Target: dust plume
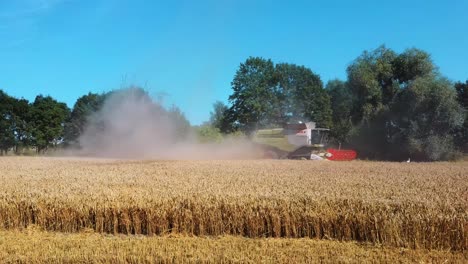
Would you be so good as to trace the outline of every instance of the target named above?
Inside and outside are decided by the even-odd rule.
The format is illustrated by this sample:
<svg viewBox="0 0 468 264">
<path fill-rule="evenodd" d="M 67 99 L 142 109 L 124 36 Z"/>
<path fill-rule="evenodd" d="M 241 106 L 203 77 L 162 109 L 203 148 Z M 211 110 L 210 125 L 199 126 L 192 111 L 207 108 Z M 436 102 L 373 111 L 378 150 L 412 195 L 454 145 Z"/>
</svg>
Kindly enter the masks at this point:
<svg viewBox="0 0 468 264">
<path fill-rule="evenodd" d="M 188 124 L 184 124 L 180 112 L 165 109 L 160 102 L 154 101 L 144 90 L 137 88 L 130 88 L 122 90 L 114 91 L 107 96 L 101 109 L 88 117 L 86 128 L 78 140 L 81 149 L 73 155 L 84 156 L 114 158 L 143 159 L 241 159 L 260 158 L 263 154 L 260 148 L 246 140 L 236 139 L 227 139 L 220 143 L 212 143 L 204 144 L 198 143 L 196 136 Z"/>
</svg>

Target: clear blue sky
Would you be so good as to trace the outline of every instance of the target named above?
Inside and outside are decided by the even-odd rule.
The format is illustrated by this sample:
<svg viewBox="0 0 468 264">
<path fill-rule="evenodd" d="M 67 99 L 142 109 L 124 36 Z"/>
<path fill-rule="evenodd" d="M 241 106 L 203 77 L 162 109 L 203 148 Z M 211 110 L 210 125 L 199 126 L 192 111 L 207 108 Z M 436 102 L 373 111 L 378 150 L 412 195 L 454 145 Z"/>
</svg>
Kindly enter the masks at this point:
<svg viewBox="0 0 468 264">
<path fill-rule="evenodd" d="M 12 95 L 32 100 L 38 94 L 50 95 L 72 107 L 78 97 L 89 92 L 104 92 L 130 84 L 142 85 L 153 95 L 164 92 L 166 103 L 179 105 L 193 125 L 208 119 L 213 101 L 220 100 L 226 102 L 231 91 L 230 83 L 237 68 L 248 56 L 261 56 L 277 62 L 289 62 L 307 66 L 320 75 L 324 82 L 334 78 L 346 79 L 345 70 L 348 64 L 366 49 L 373 49 L 383 44 L 399 52 L 410 47 L 417 47 L 429 52 L 442 73 L 453 81 L 468 79 L 468 0 L 433 1 L 429 0 L 281 1 L 240 0 L 184 1 L 92 0 L 0 0 L 0 88 Z"/>
</svg>

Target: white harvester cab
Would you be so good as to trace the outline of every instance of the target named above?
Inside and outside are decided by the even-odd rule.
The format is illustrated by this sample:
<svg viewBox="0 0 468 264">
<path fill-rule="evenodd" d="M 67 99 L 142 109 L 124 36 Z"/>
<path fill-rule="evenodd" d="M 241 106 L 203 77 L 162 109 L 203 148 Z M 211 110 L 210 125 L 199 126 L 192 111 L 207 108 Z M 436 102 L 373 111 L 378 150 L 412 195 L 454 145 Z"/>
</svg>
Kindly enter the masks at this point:
<svg viewBox="0 0 468 264">
<path fill-rule="evenodd" d="M 295 123 L 287 124 L 284 130 L 284 133 L 287 138 L 289 143 L 298 147 L 305 146 L 310 146 L 318 148 L 324 148 L 328 141 L 328 134 L 331 129 L 323 128 L 317 128 L 315 122 L 299 122 Z"/>
<path fill-rule="evenodd" d="M 322 160 L 326 158 L 330 155 L 325 149 L 328 139 L 328 134 L 331 129 L 323 128 L 317 128 L 315 122 L 298 122 L 296 123 L 288 123 L 283 131 L 288 140 L 290 144 L 294 145 L 299 148 L 297 148 L 293 151 L 289 153 L 287 157 L 291 159 L 299 159 Z"/>
</svg>

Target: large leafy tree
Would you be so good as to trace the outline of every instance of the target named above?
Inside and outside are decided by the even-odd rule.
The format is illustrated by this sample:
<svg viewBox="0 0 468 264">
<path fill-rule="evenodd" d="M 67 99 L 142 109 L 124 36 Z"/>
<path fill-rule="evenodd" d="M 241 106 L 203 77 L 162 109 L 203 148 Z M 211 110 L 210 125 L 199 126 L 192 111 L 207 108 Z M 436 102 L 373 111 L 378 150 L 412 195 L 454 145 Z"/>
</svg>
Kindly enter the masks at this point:
<svg viewBox="0 0 468 264">
<path fill-rule="evenodd" d="M 71 112 L 69 119 L 65 125 L 64 138 L 67 144 L 76 144 L 80 135 L 84 132 L 88 121 L 92 114 L 100 110 L 103 104 L 107 94 L 88 93 L 88 94 L 78 98 Z"/>
<path fill-rule="evenodd" d="M 402 53 L 397 56 L 392 63 L 393 67 L 394 78 L 398 83 L 399 85 L 404 87 L 408 85 L 413 80 L 419 77 L 423 77 L 435 74 L 435 67 L 430 56 L 430 54 L 422 50 L 414 48 L 406 50 Z"/>
<path fill-rule="evenodd" d="M 453 104 L 452 97 L 443 98 L 449 94 L 437 93 L 437 89 L 454 91 L 453 86 L 440 77 L 428 53 L 418 49 L 409 49 L 400 54 L 382 46 L 371 52 L 366 51 L 348 67 L 348 83 L 353 100 L 352 120 L 357 132 L 352 140 L 362 156 L 380 159 L 402 159 L 406 156 L 410 156 L 420 159 L 431 160 L 448 159 L 454 155 L 453 142 L 454 127 L 457 123 L 445 124 L 448 129 L 439 128 L 440 134 L 432 135 L 433 130 L 428 130 L 428 126 L 435 127 L 431 122 L 444 122 L 437 119 L 442 117 L 448 120 L 458 120 L 454 111 L 448 106 Z M 424 114 L 426 103 L 430 101 L 435 104 L 438 99 L 442 103 L 440 113 L 430 112 L 435 109 L 426 109 L 428 114 Z M 408 95 L 412 92 L 416 93 L 411 95 L 422 101 L 410 101 Z M 437 145 L 441 149 L 436 149 Z"/>
<path fill-rule="evenodd" d="M 224 118 L 223 133 L 238 129 L 249 134 L 258 128 L 270 126 L 281 126 L 290 121 L 305 120 L 315 121 L 320 126 L 328 128 L 331 124 L 331 114 L 330 99 L 324 88 L 319 76 L 306 67 L 283 63 L 275 65 L 271 60 L 249 57 L 239 68 L 232 83 L 233 92 L 229 98 L 232 106 L 225 112 Z"/>
<path fill-rule="evenodd" d="M 408 87 L 400 92 L 391 108 L 391 118 L 386 124 L 390 133 L 388 134 L 391 151 L 394 155 L 407 156 L 422 160 L 444 160 L 453 158 L 455 151 L 453 133 L 462 126 L 464 119 L 464 115 L 460 106 L 457 101 L 457 95 L 451 83 L 445 79 L 439 78 L 426 77 L 424 78 L 418 78 L 409 84 Z"/>
<path fill-rule="evenodd" d="M 435 68 L 428 53 L 418 49 L 409 49 L 400 54 L 398 54 L 384 46 L 382 46 L 372 51 L 365 51 L 347 69 L 349 86 L 353 94 L 354 104 L 352 116 L 355 124 L 362 122 L 370 122 L 372 118 L 379 115 L 381 110 L 385 111 L 387 106 L 391 103 L 400 90 L 406 87 L 418 77 L 424 77 L 434 75 Z"/>
<path fill-rule="evenodd" d="M 31 143 L 31 135 L 33 127 L 32 128 L 31 111 L 31 107 L 27 99 L 15 99 L 13 107 L 14 128 L 15 136 L 15 150 L 18 155 L 22 148 L 29 147 Z"/>
<path fill-rule="evenodd" d="M 16 154 L 20 152 L 21 147 L 25 147 L 29 146 L 31 135 L 30 110 L 30 106 L 27 100 L 23 99 L 17 99 L 8 95 L 4 92 L 0 90 L 0 116 L 1 114 L 0 123 L 0 147 L 2 154 L 7 152 L 10 149 L 14 147 Z"/>
<path fill-rule="evenodd" d="M 455 89 L 456 87 L 458 101 L 463 108 L 465 117 L 463 126 L 458 132 L 456 136 L 456 142 L 462 151 L 467 152 L 468 152 L 468 79 L 465 83 L 459 82 L 455 84 Z"/>
<path fill-rule="evenodd" d="M 229 110 L 228 115 L 232 123 L 236 125 L 243 131 L 250 133 L 254 131 L 259 126 L 268 125 L 270 119 L 270 115 L 274 108 L 274 103 L 276 99 L 273 90 L 275 87 L 275 68 L 272 61 L 257 57 L 251 57 L 241 64 L 234 77 L 232 84 L 233 94 L 228 98 L 232 105 Z"/>
<path fill-rule="evenodd" d="M 219 101 L 216 101 L 213 105 L 213 110 L 214 111 L 210 112 L 210 116 L 209 125 L 220 130 L 223 128 L 223 124 L 225 121 L 225 117 L 227 110 L 228 112 L 228 108 L 223 102 Z"/>
<path fill-rule="evenodd" d="M 372 52 L 366 51 L 353 62 L 347 69 L 349 86 L 353 94 L 354 102 L 353 113 L 353 120 L 356 124 L 362 121 L 367 122 L 377 113 L 383 109 L 384 104 L 390 102 L 395 92 L 395 87 L 392 61 L 393 62 L 397 56 L 393 51 L 382 46 Z"/>
<path fill-rule="evenodd" d="M 187 139 L 187 138 L 190 134 L 191 130 L 191 126 L 190 123 L 185 116 L 185 114 L 175 105 L 173 105 L 168 109 L 167 113 L 170 123 L 173 127 L 174 134 L 175 136 L 174 140 L 178 141 Z"/>
<path fill-rule="evenodd" d="M 319 76 L 315 74 L 308 68 L 292 64 L 283 63 L 275 65 L 276 74 L 278 82 L 274 89 L 277 105 L 274 109 L 277 113 L 274 119 L 283 123 L 294 120 L 311 120 L 317 123 L 318 126 L 325 127 L 330 127 L 332 122 L 332 113 L 330 105 L 330 99 L 327 93 L 323 88 L 323 84 Z"/>
<path fill-rule="evenodd" d="M 59 102 L 49 96 L 38 95 L 32 104 L 31 109 L 31 117 L 33 129 L 32 130 L 32 135 L 33 141 L 39 153 L 46 151 L 49 146 L 55 146 L 63 141 L 64 124 L 69 115 L 70 110 L 68 108 L 65 103 Z"/>
<path fill-rule="evenodd" d="M 6 152 L 15 145 L 14 122 L 14 117 L 13 108 L 15 99 L 10 96 L 1 90 L 0 91 L 0 154 L 8 153 Z"/>
<path fill-rule="evenodd" d="M 330 97 L 331 103 L 331 107 L 333 111 L 332 117 L 331 136 L 339 143 L 345 143 L 348 139 L 352 130 L 351 114 L 353 105 L 353 101 L 352 94 L 346 83 L 342 81 L 335 79 L 337 80 L 332 80 L 327 83 L 326 90 Z"/>
</svg>

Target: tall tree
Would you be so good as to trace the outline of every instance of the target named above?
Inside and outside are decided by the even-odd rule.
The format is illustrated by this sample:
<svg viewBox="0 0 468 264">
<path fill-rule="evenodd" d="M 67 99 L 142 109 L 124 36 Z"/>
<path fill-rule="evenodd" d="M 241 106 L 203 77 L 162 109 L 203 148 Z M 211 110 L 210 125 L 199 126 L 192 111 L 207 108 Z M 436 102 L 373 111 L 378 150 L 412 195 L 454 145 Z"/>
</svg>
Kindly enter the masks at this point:
<svg viewBox="0 0 468 264">
<path fill-rule="evenodd" d="M 406 130 L 398 125 L 393 119 L 396 101 L 400 94 L 406 91 L 419 79 L 430 80 L 434 83 L 441 84 L 435 86 L 446 87 L 440 83 L 440 79 L 435 67 L 432 62 L 429 54 L 421 50 L 415 49 L 409 49 L 400 54 L 398 54 L 384 46 L 382 46 L 371 52 L 366 51 L 351 64 L 347 69 L 349 85 L 353 100 L 352 120 L 357 132 L 352 139 L 361 155 L 371 158 L 385 159 L 389 158 L 398 159 L 398 153 L 402 153 L 393 148 L 398 140 L 392 139 L 397 131 L 401 129 Z M 435 159 L 446 159 L 445 155 L 433 156 L 418 154 L 420 158 Z M 412 112 L 403 112 L 400 117 L 413 120 Z M 428 89 L 421 93 L 432 93 Z M 407 153 L 414 153 L 405 148 L 401 148 L 408 150 Z M 427 80 L 426 84 L 432 83 Z M 431 97 L 427 94 L 423 96 Z"/>
<path fill-rule="evenodd" d="M 17 155 L 20 151 L 21 147 L 26 147 L 29 145 L 31 136 L 30 111 L 30 107 L 28 101 L 24 99 L 18 99 L 10 96 L 0 90 L 0 116 L 1 114 L 0 123 L 0 147 L 2 154 L 7 153 L 9 149 L 14 148 Z"/>
<path fill-rule="evenodd" d="M 177 141 L 187 139 L 191 131 L 191 127 L 190 123 L 185 116 L 185 115 L 177 106 L 173 105 L 169 108 L 167 113 L 170 121 L 170 123 L 173 127 L 175 138 L 173 138 Z"/>
<path fill-rule="evenodd" d="M 391 152 L 401 156 L 407 155 L 407 156 L 422 160 L 445 160 L 453 158 L 455 154 L 454 139 L 454 132 L 462 126 L 464 119 L 463 113 L 461 108 L 457 101 L 457 95 L 451 83 L 445 79 L 429 77 L 419 78 L 410 83 L 408 87 L 400 92 L 391 108 L 391 115 L 390 122 L 387 122 L 389 133 L 389 142 L 392 147 Z"/>
<path fill-rule="evenodd" d="M 274 118 L 282 123 L 292 120 L 311 120 L 317 123 L 318 126 L 325 127 L 330 127 L 332 122 L 332 113 L 330 105 L 330 99 L 327 93 L 323 88 L 323 84 L 319 76 L 306 67 L 292 64 L 282 63 L 276 65 L 275 69 L 278 82 L 274 91 L 276 100 L 278 106 L 274 108 L 275 112 L 279 111 Z"/>
<path fill-rule="evenodd" d="M 214 111 L 210 112 L 210 117 L 209 124 L 213 127 L 221 130 L 225 121 L 225 117 L 227 110 L 228 112 L 228 108 L 223 102 L 219 101 L 216 101 L 213 105 L 213 110 Z"/>
<path fill-rule="evenodd" d="M 424 77 L 435 73 L 435 67 L 432 61 L 430 54 L 422 50 L 414 48 L 411 48 L 406 50 L 402 53 L 397 56 L 392 63 L 393 65 L 394 79 L 396 79 L 400 85 L 404 86 L 408 85 L 410 81 L 414 80 L 419 77 Z"/>
<path fill-rule="evenodd" d="M 78 98 L 71 112 L 69 119 L 65 125 L 64 138 L 67 144 L 76 144 L 80 135 L 84 132 L 89 119 L 92 114 L 100 110 L 104 103 L 105 98 L 106 94 L 89 93 L 79 98 Z"/>
<path fill-rule="evenodd" d="M 15 138 L 15 150 L 16 154 L 20 154 L 22 148 L 29 147 L 31 143 L 32 124 L 31 121 L 31 107 L 27 99 L 15 99 L 13 107 L 14 128 Z"/>
<path fill-rule="evenodd" d="M 229 110 L 228 114 L 234 123 L 236 123 L 241 130 L 249 134 L 255 130 L 258 126 L 268 125 L 270 115 L 274 107 L 272 103 L 275 99 L 275 95 L 273 91 L 275 84 L 275 69 L 272 61 L 257 57 L 251 57 L 241 64 L 234 77 L 232 84 L 233 94 L 228 98 L 232 105 Z"/>
<path fill-rule="evenodd" d="M 366 51 L 353 62 L 347 69 L 348 77 L 348 83 L 350 88 L 353 93 L 354 102 L 353 113 L 353 120 L 356 124 L 362 121 L 367 122 L 377 113 L 383 108 L 384 104 L 391 100 L 395 89 L 395 84 L 393 80 L 393 67 L 392 63 L 397 55 L 392 50 L 388 49 L 384 46 L 382 46 L 371 52 Z"/>
<path fill-rule="evenodd" d="M 14 122 L 14 117 L 13 110 L 14 100 L 16 100 L 1 90 L 0 91 L 0 154 L 2 155 L 7 153 L 9 149 L 15 145 Z"/>
<path fill-rule="evenodd" d="M 326 90 L 330 97 L 331 103 L 331 107 L 333 111 L 332 118 L 333 124 L 331 127 L 331 136 L 339 143 L 346 143 L 352 130 L 351 113 L 353 105 L 353 100 L 351 92 L 349 88 L 345 82 L 335 79 L 337 80 L 332 80 L 327 83 Z"/>
<path fill-rule="evenodd" d="M 463 107 L 465 116 L 464 123 L 463 127 L 459 130 L 456 136 L 456 142 L 457 144 L 464 153 L 468 152 L 468 79 L 465 83 L 459 82 L 455 84 L 455 89 L 456 87 L 458 101 L 462 107 Z"/>
<path fill-rule="evenodd" d="M 68 117 L 70 111 L 65 103 L 61 103 L 49 96 L 44 96 L 40 95 L 35 98 L 31 108 L 31 116 L 33 128 L 32 133 L 34 143 L 39 153 L 46 151 L 49 146 L 55 146 L 63 141 L 64 124 Z"/>
<path fill-rule="evenodd" d="M 382 46 L 372 51 L 366 51 L 353 62 L 347 69 L 349 86 L 353 93 L 353 97 L 355 101 L 352 114 L 354 123 L 358 125 L 361 121 L 368 122 L 382 110 L 391 103 L 399 91 L 409 85 L 409 83 L 419 77 L 425 77 L 434 74 L 435 68 L 428 53 L 417 49 L 409 49 L 400 54 L 398 54 L 384 46 Z"/>
<path fill-rule="evenodd" d="M 330 98 L 324 89 L 320 77 L 304 66 L 299 66 L 292 64 L 282 63 L 275 66 L 271 60 L 250 57 L 239 68 L 232 83 L 233 93 L 229 98 L 232 105 L 225 113 L 224 120 L 226 120 L 223 131 L 238 129 L 249 134 L 260 127 L 280 126 L 289 121 L 315 121 L 318 126 L 327 127 L 331 126 L 331 115 Z"/>
<path fill-rule="evenodd" d="M 463 108 L 468 110 L 468 79 L 465 83 L 459 82 L 458 81 L 455 85 L 455 88 L 457 92 L 457 98 L 459 102 Z"/>
</svg>

